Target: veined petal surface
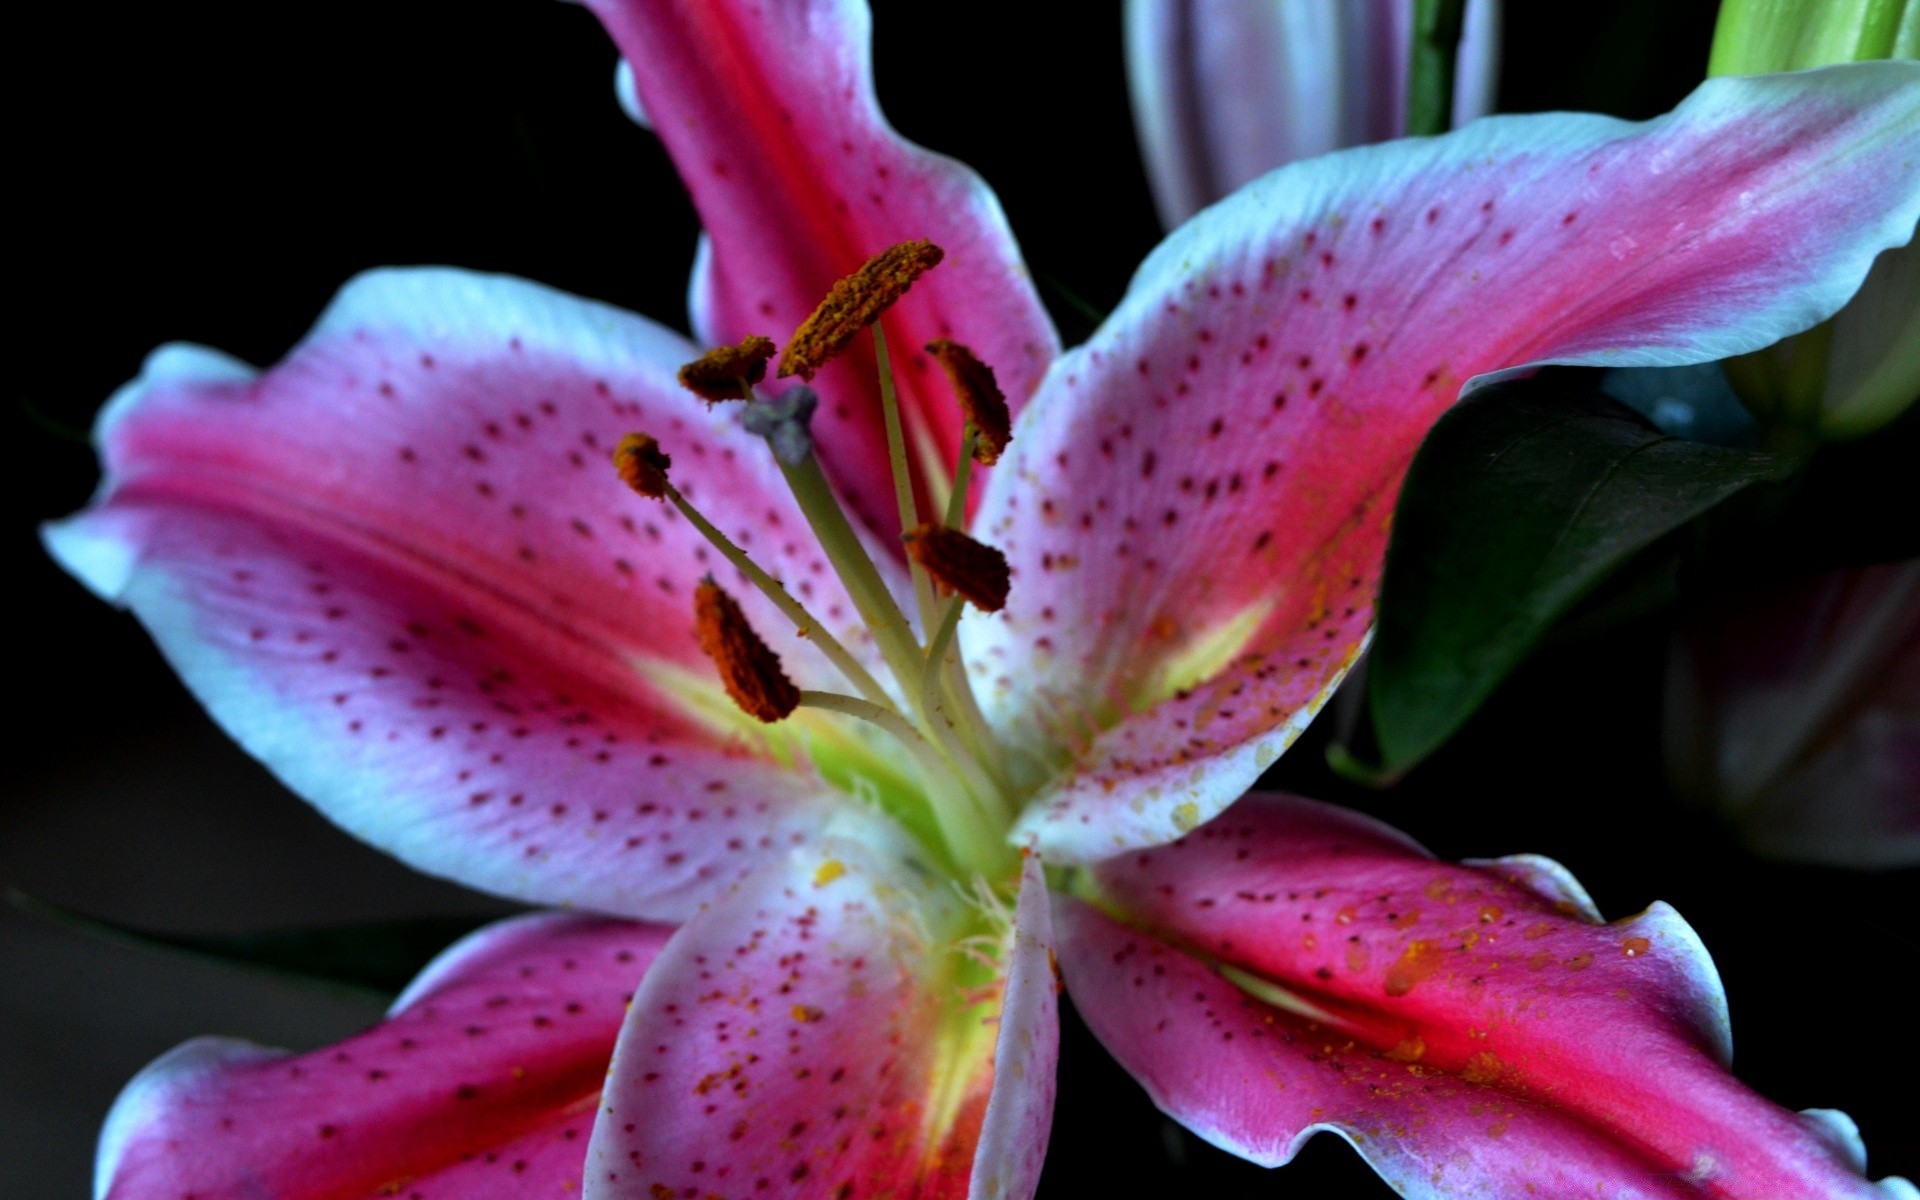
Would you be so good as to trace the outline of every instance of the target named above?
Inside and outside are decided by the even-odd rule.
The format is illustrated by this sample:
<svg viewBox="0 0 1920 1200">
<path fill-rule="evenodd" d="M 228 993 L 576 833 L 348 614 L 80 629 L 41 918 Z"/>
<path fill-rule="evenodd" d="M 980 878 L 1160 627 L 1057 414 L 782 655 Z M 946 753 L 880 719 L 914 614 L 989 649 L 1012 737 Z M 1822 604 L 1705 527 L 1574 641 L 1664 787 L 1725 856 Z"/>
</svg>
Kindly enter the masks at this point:
<svg viewBox="0 0 1920 1200">
<path fill-rule="evenodd" d="M 710 412 L 672 382 L 672 369 L 693 352 L 684 341 L 642 319 L 515 280 L 442 270 L 380 272 L 349 284 L 309 338 L 263 375 L 206 351 L 164 348 L 104 412 L 97 433 L 108 479 L 90 510 L 46 532 L 53 554 L 96 591 L 139 615 L 190 687 L 240 743 L 348 831 L 426 870 L 507 895 L 656 919 L 676 919 L 804 834 L 822 787 L 728 706 L 692 631 L 692 589 L 709 569 L 729 584 L 798 679 L 834 679 L 829 666 L 667 506 L 631 494 L 607 459 L 622 432 L 643 426 L 667 446 L 678 486 L 862 653 L 868 649 L 765 448 L 724 407 Z"/>
<path fill-rule="evenodd" d="M 1752 350 L 1831 315 L 1852 293 L 1881 249 L 1907 241 L 1920 214 L 1920 64 L 1871 63 L 1789 76 L 1709 81 L 1669 116 L 1640 125 L 1580 113 L 1488 118 L 1445 137 L 1360 148 L 1281 168 L 1178 229 L 1143 265 L 1122 305 L 1090 342 L 1058 363 L 1021 421 L 975 521 L 976 534 L 1004 549 L 1015 574 L 1009 607 L 991 618 L 971 614 L 961 633 L 994 723 L 1015 742 L 1048 732 L 1038 754 L 1069 766 L 1024 817 L 1018 834 L 1056 861 L 1089 859 L 1177 837 L 1239 796 L 1310 718 L 1365 642 L 1396 491 L 1421 437 L 1471 377 L 1539 362 L 1670 366 Z"/>
<path fill-rule="evenodd" d="M 940 371 L 921 348 L 936 337 L 963 341 L 991 366 L 1016 412 L 1059 350 L 1056 333 L 1036 296 L 996 197 L 971 169 L 905 141 L 888 125 L 874 98 L 870 53 L 871 15 L 865 0 L 589 0 L 630 63 L 636 94 L 691 193 L 706 232 L 689 299 L 695 332 L 716 344 L 759 333 L 783 342 L 837 281 L 887 245 L 925 237 L 948 254 L 886 318 L 903 411 L 919 459 L 949 473 L 959 447 L 962 420 Z M 898 528 L 871 349 L 863 340 L 816 379 L 824 401 L 815 420 L 827 466 L 851 504 L 871 527 L 888 535 Z"/>
<path fill-rule="evenodd" d="M 732 891 L 683 927 L 637 995 L 617 1052 L 587 1166 L 588 1200 L 694 1194 L 721 1197 L 960 1197 L 973 1196 L 1030 1196 L 1051 1104 L 1053 1029 L 1051 972 L 1033 979 L 1034 942 L 1016 933 L 1006 953 L 1012 980 L 967 956 L 955 937 L 980 924 L 949 886 L 859 842 L 826 836 Z M 976 1145 L 995 1147 L 1013 1156 L 986 1169 L 974 1162 Z M 996 1027 L 1015 1038 L 996 1053 Z M 996 1063 L 1020 1066 L 999 1077 Z"/>
<path fill-rule="evenodd" d="M 1280 1164 L 1322 1128 L 1345 1136 L 1400 1194 L 1420 1200 L 1551 1197 L 1656 1198 L 1911 1197 L 1905 1181 L 1866 1182 L 1859 1138 L 1843 1115 L 1780 1110 L 1730 1076 L 1725 1004 L 1715 969 L 1692 929 L 1663 903 L 1629 920 L 1602 925 L 1564 869 L 1537 857 L 1461 866 L 1437 862 L 1396 832 L 1352 813 L 1297 798 L 1254 794 L 1186 839 L 1096 867 L 1100 906 L 1063 899 L 1059 914 L 1062 965 L 1073 1000 L 1096 1034 L 1166 1111 L 1209 1140 L 1258 1163 Z"/>
<path fill-rule="evenodd" d="M 578 1193 L 596 1100 L 628 998 L 671 932 L 666 927 L 578 915 L 538 914 L 492 924 L 445 952 L 407 991 L 384 1022 L 350 1040 L 298 1056 L 222 1037 L 189 1041 L 152 1064 L 126 1086 L 102 1130 L 96 1170 L 96 1200 L 253 1200 L 338 1200 L 389 1195 L 414 1200 L 488 1200 Z"/>
</svg>

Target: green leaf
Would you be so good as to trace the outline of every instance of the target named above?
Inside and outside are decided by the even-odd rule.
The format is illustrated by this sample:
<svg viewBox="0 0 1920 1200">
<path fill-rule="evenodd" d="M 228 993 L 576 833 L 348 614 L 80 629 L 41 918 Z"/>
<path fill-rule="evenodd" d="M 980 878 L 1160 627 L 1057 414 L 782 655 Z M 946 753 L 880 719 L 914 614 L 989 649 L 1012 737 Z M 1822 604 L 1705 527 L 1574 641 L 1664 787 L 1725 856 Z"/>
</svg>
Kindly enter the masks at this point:
<svg viewBox="0 0 1920 1200">
<path fill-rule="evenodd" d="M 447 946 L 493 918 L 442 917 L 353 924 L 230 935 L 196 935 L 165 932 L 103 920 L 9 888 L 7 898 L 14 908 L 105 940 L 227 962 L 288 976 L 394 995 Z"/>
<path fill-rule="evenodd" d="M 1631 410 L 1598 392 L 1592 371 L 1549 370 L 1532 378 L 1491 385 L 1449 411 L 1432 429 L 1406 476 L 1388 552 L 1368 679 L 1370 709 L 1381 760 L 1374 771 L 1387 779 L 1403 773 L 1450 737 L 1560 618 L 1639 552 L 1755 482 L 1785 480 L 1799 460 L 1770 452 L 1708 445 L 1666 436 Z"/>
</svg>

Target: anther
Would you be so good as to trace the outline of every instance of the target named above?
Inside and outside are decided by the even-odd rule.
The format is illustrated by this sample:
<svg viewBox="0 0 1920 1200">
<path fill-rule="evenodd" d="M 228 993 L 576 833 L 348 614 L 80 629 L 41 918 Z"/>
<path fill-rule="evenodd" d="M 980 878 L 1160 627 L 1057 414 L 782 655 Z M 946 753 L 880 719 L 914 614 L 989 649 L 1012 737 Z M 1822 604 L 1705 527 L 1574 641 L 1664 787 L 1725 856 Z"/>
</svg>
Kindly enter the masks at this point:
<svg viewBox="0 0 1920 1200">
<path fill-rule="evenodd" d="M 773 400 L 751 402 L 744 411 L 742 422 L 747 431 L 766 438 L 777 461 L 789 467 L 797 466 L 811 455 L 813 447 L 810 431 L 810 421 L 819 401 L 817 395 L 810 387 L 796 386 Z"/>
<path fill-rule="evenodd" d="M 933 581 L 945 590 L 960 595 L 982 611 L 993 612 L 1004 607 L 1010 587 L 1010 570 L 1004 555 L 998 550 L 945 525 L 923 524 L 902 535 L 908 556 L 926 571 Z"/>
<path fill-rule="evenodd" d="M 671 460 L 653 437 L 643 433 L 629 433 L 622 437 L 612 454 L 612 460 L 621 479 L 634 491 L 647 498 L 660 499 L 666 498 L 670 486 L 667 475 Z"/>
<path fill-rule="evenodd" d="M 775 353 L 775 343 L 767 337 L 755 335 L 746 338 L 736 345 L 718 347 L 678 369 L 678 380 L 685 387 L 711 404 L 722 401 L 751 399 L 750 387 L 764 380 L 768 363 Z"/>
<path fill-rule="evenodd" d="M 737 602 L 709 576 L 698 585 L 695 595 L 696 631 L 702 650 L 715 664 L 727 693 L 744 712 L 764 722 L 775 723 L 790 715 L 802 700 L 800 692 L 785 673 L 778 658 L 753 629 Z"/>
<path fill-rule="evenodd" d="M 797 328 L 782 355 L 778 376 L 797 375 L 808 380 L 904 295 L 919 276 L 940 262 L 945 252 L 925 239 L 897 244 L 872 257 L 854 273 L 836 282 L 814 312 Z"/>
<path fill-rule="evenodd" d="M 1011 438 L 1011 417 L 1004 395 L 998 386 L 992 368 L 978 359 L 966 345 L 940 338 L 924 347 L 940 364 L 946 373 L 965 418 L 975 428 L 974 459 L 985 466 L 996 462 Z"/>
</svg>

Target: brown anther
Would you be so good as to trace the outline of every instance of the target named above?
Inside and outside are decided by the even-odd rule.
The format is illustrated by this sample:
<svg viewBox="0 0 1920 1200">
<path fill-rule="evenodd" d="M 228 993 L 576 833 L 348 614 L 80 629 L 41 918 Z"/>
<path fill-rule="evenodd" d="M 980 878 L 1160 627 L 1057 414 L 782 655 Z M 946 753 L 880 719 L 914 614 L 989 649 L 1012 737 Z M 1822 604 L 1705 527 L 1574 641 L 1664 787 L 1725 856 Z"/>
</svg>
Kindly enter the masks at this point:
<svg viewBox="0 0 1920 1200">
<path fill-rule="evenodd" d="M 655 499 L 665 499 L 669 488 L 667 473 L 671 460 L 652 436 L 642 433 L 628 433 L 621 438 L 611 457 L 621 479 L 633 490 L 643 496 Z"/>
<path fill-rule="evenodd" d="M 945 252 L 925 239 L 897 244 L 872 257 L 854 273 L 836 282 L 814 312 L 797 328 L 782 355 L 778 377 L 797 375 L 808 380 L 823 366 L 845 349 L 852 339 L 869 326 L 906 293 L 916 278 L 940 262 Z"/>
<path fill-rule="evenodd" d="M 992 368 L 978 359 L 966 345 L 940 338 L 924 347 L 941 365 L 949 380 L 965 418 L 976 430 L 974 459 L 981 464 L 990 465 L 996 462 L 1011 439 L 1011 417 L 1004 395 L 997 384 Z"/>
<path fill-rule="evenodd" d="M 711 404 L 722 401 L 751 399 L 750 387 L 764 380 L 768 363 L 777 351 L 774 342 L 766 336 L 753 335 L 732 346 L 719 346 L 678 369 L 678 380 L 685 387 Z"/>
<path fill-rule="evenodd" d="M 755 632 L 737 602 L 709 577 L 697 586 L 695 597 L 696 632 L 703 652 L 715 663 L 727 694 L 746 713 L 768 724 L 783 720 L 800 704 L 801 694 L 783 670 L 778 657 Z"/>
<path fill-rule="evenodd" d="M 943 525 L 926 523 L 902 535 L 909 557 L 926 571 L 935 583 L 946 591 L 958 594 L 983 611 L 994 612 L 1004 607 L 1010 587 L 1010 573 L 1007 561 L 999 550 Z"/>
</svg>

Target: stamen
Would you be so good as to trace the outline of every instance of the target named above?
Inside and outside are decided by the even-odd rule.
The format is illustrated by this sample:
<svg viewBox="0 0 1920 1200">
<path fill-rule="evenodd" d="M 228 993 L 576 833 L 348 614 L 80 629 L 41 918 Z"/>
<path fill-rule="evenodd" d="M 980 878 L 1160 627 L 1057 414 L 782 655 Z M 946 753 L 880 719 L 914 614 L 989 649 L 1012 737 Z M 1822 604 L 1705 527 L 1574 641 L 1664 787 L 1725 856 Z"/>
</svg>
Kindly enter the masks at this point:
<svg viewBox="0 0 1920 1200">
<path fill-rule="evenodd" d="M 742 424 L 747 431 L 766 438 L 777 460 L 786 467 L 796 466 L 811 456 L 813 448 L 809 423 L 818 403 L 818 396 L 810 387 L 796 386 L 774 400 L 751 403 L 745 411 Z"/>
<path fill-rule="evenodd" d="M 798 632 L 822 651 L 848 681 L 872 702 L 888 703 L 884 689 L 838 640 L 775 579 L 713 525 L 672 485 L 666 474 L 671 459 L 660 448 L 656 440 L 642 432 L 625 435 L 615 450 L 614 461 L 624 480 L 641 495 L 670 501 L 699 533 L 742 573 L 797 626 Z"/>
<path fill-rule="evenodd" d="M 900 525 L 903 530 L 915 528 L 920 523 L 911 473 L 906 453 L 903 425 L 883 325 L 875 323 L 873 331 L 885 429 Z M 923 633 L 932 622 L 934 600 L 926 572 L 914 563 L 910 571 Z"/>
<path fill-rule="evenodd" d="M 743 711 L 765 723 L 776 723 L 791 714 L 801 701 L 801 693 L 784 672 L 778 657 L 753 629 L 737 602 L 708 576 L 697 586 L 695 597 L 696 632 L 703 652 L 714 661 L 727 693 Z"/>
<path fill-rule="evenodd" d="M 923 524 L 903 535 L 909 557 L 923 568 L 942 589 L 962 596 L 983 611 L 994 612 L 1004 607 L 1010 587 L 1010 570 L 1004 555 L 998 550 L 945 525 Z"/>
<path fill-rule="evenodd" d="M 782 356 L 778 377 L 795 375 L 808 380 L 904 294 L 919 276 L 939 263 L 945 254 L 941 249 L 925 240 L 899 243 L 875 255 L 852 274 L 835 283 L 824 300 L 793 334 Z"/>
<path fill-rule="evenodd" d="M 992 368 L 978 359 L 968 347 L 947 338 L 928 343 L 926 349 L 944 369 L 963 414 L 976 433 L 972 451 L 973 457 L 983 465 L 995 464 L 1011 439 L 1011 417 L 1004 395 L 998 386 Z"/>
<path fill-rule="evenodd" d="M 718 347 L 679 368 L 678 379 L 682 385 L 711 404 L 723 401 L 752 399 L 751 387 L 764 379 L 768 363 L 777 351 L 774 342 L 766 336 L 752 335 L 733 346 Z"/>
<path fill-rule="evenodd" d="M 645 497 L 656 499 L 664 499 L 672 488 L 666 473 L 672 461 L 652 436 L 637 432 L 623 435 L 611 456 L 620 477 L 632 490 Z"/>
</svg>

